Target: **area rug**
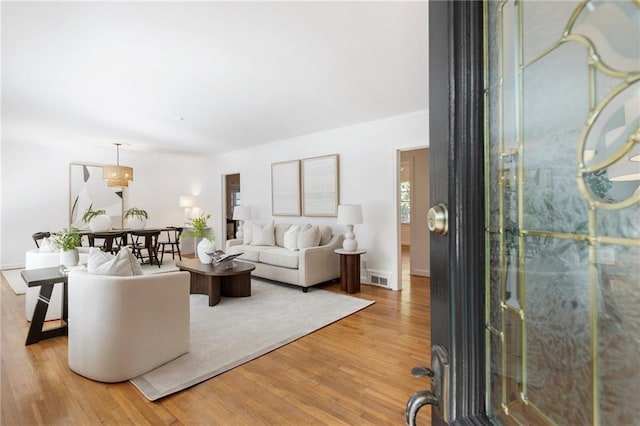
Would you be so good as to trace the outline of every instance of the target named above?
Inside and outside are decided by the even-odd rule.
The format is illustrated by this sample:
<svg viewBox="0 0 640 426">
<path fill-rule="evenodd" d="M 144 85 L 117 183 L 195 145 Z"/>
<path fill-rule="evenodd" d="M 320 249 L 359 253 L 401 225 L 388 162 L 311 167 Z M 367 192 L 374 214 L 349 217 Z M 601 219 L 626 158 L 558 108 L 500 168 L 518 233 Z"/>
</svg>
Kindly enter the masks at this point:
<svg viewBox="0 0 640 426">
<path fill-rule="evenodd" d="M 320 289 L 310 289 L 308 293 L 303 293 L 300 288 L 262 281 L 254 278 L 252 282 L 252 293 L 251 297 L 235 298 L 223 297 L 218 305 L 209 308 L 207 295 L 191 295 L 191 329 L 190 352 L 130 381 L 151 401 L 156 400 L 204 381 L 269 352 L 356 312 L 375 302 Z"/>
<path fill-rule="evenodd" d="M 21 271 L 24 269 L 12 269 L 10 270 L 3 270 L 2 273 L 11 288 L 16 295 L 20 295 L 25 293 L 27 288 L 21 276 Z M 171 260 L 165 260 L 159 268 L 157 265 L 142 265 L 143 274 L 149 274 L 170 272 L 179 270 L 176 266 L 176 260 L 169 259 Z"/>
</svg>

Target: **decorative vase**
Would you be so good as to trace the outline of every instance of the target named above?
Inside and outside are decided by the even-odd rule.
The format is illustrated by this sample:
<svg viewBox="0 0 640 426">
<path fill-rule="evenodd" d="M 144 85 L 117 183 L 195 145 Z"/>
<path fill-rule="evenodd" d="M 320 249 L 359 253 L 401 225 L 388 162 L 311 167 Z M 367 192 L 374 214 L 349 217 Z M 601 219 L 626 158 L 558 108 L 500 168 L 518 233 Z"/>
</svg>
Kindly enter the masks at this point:
<svg viewBox="0 0 640 426">
<path fill-rule="evenodd" d="M 132 230 L 141 230 L 145 228 L 146 226 L 147 219 L 145 218 L 141 218 L 132 216 L 132 217 L 127 218 L 127 220 L 128 228 Z"/>
<path fill-rule="evenodd" d="M 79 261 L 79 253 L 78 249 L 73 249 L 69 250 L 60 250 L 60 264 L 68 268 L 78 265 Z"/>
<path fill-rule="evenodd" d="M 211 253 L 215 251 L 215 244 L 211 241 L 205 238 L 204 238 L 197 244 L 197 254 L 199 259 L 201 263 L 206 264 L 212 263 L 212 258 L 206 253 Z"/>
<path fill-rule="evenodd" d="M 106 215 L 97 215 L 90 220 L 89 225 L 92 232 L 104 232 L 110 230 L 111 226 L 111 218 Z"/>
</svg>

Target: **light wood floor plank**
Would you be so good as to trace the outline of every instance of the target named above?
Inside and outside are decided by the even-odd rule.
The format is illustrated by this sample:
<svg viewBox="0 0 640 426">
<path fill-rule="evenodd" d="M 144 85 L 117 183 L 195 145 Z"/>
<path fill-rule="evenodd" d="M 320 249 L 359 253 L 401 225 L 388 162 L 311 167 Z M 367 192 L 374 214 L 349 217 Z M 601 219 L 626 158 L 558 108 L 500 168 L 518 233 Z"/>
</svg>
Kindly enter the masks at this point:
<svg viewBox="0 0 640 426">
<path fill-rule="evenodd" d="M 409 373 L 414 365 L 429 365 L 430 337 L 429 278 L 403 275 L 404 291 L 396 292 L 365 284 L 356 296 L 377 301 L 374 305 L 268 354 L 184 391 L 151 403 L 130 383 L 105 384 L 91 381 L 72 372 L 67 366 L 67 337 L 59 337 L 24 347 L 29 322 L 24 319 L 24 295 L 16 296 L 2 276 L 1 281 L 1 418 L 2 425 L 91 425 L 95 424 L 130 425 L 271 425 L 275 424 L 346 425 L 400 425 L 404 423 L 404 406 L 411 392 L 431 387 L 427 380 L 414 378 Z M 420 425 L 430 424 L 430 409 L 424 408 L 417 417 Z M 339 283 L 322 286 L 326 290 L 339 292 Z"/>
</svg>

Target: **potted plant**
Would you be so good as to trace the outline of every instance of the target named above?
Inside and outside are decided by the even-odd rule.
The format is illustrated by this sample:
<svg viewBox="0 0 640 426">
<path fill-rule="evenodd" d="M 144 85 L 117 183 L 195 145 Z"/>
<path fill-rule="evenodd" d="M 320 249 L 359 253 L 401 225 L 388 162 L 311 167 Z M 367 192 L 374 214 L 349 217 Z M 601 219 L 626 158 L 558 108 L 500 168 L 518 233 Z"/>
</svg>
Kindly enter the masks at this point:
<svg viewBox="0 0 640 426">
<path fill-rule="evenodd" d="M 82 217 L 82 221 L 88 224 L 92 232 L 101 232 L 108 231 L 111 227 L 111 218 L 106 215 L 106 211 L 103 209 L 93 210 L 90 206 L 85 212 Z"/>
<path fill-rule="evenodd" d="M 81 238 L 77 228 L 72 227 L 68 229 L 64 229 L 60 232 L 54 235 L 54 240 L 57 247 L 60 248 L 60 263 L 66 267 L 76 266 L 79 261 L 79 253 L 77 247 L 81 245 Z"/>
<path fill-rule="evenodd" d="M 145 228 L 147 220 L 149 217 L 147 211 L 143 209 L 132 207 L 125 211 L 124 219 L 127 220 L 128 227 L 132 230 L 140 230 Z"/>
<path fill-rule="evenodd" d="M 213 262 L 211 258 L 207 253 L 215 252 L 214 237 L 207 232 L 207 221 L 211 218 L 211 214 L 206 214 L 203 212 L 197 217 L 190 219 L 188 225 L 191 229 L 186 229 L 186 234 L 195 239 L 201 239 L 197 246 L 196 251 L 200 262 L 205 264 Z M 183 237 L 185 233 L 180 236 Z"/>
</svg>

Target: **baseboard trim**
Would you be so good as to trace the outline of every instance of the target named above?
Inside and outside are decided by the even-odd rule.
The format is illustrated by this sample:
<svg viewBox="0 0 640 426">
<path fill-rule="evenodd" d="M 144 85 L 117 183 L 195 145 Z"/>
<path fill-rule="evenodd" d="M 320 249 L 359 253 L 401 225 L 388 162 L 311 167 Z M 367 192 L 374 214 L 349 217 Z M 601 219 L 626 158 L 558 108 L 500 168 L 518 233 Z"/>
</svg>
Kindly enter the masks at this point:
<svg viewBox="0 0 640 426">
<path fill-rule="evenodd" d="M 430 270 L 422 269 L 413 269 L 413 267 L 410 271 L 410 274 L 413 275 L 426 277 L 430 277 Z"/>
</svg>

